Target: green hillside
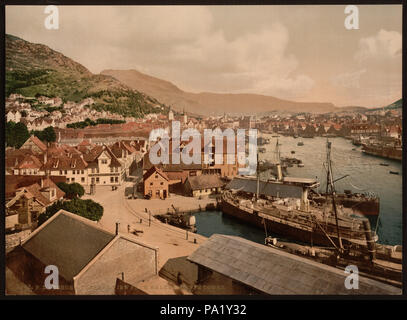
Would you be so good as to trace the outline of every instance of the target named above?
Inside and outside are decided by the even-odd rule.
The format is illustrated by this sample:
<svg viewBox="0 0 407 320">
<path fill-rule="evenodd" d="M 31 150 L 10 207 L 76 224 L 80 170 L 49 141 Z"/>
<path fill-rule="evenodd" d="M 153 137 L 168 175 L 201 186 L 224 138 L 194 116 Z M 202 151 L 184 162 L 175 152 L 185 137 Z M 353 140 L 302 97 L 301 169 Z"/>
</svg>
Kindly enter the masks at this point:
<svg viewBox="0 0 407 320">
<path fill-rule="evenodd" d="M 42 44 L 35 44 L 10 35 L 6 35 L 6 97 L 13 93 L 18 93 L 28 97 L 42 95 L 50 97 L 60 97 L 65 101 L 71 101 L 78 102 L 88 97 L 92 97 L 96 103 L 91 107 L 99 110 L 106 110 L 128 116 L 141 117 L 145 114 L 160 111 L 162 107 L 167 108 L 155 99 L 132 89 L 110 76 L 93 74 L 82 65 Z"/>
</svg>

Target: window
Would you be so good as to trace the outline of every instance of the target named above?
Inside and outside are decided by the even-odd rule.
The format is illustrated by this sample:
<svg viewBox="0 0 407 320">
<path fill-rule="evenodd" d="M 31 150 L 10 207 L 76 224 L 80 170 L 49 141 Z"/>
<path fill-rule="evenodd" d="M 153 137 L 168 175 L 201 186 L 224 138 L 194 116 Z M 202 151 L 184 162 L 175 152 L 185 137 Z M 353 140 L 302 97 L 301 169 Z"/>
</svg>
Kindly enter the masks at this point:
<svg viewBox="0 0 407 320">
<path fill-rule="evenodd" d="M 72 170 L 72 174 L 75 174 L 75 170 Z"/>
<path fill-rule="evenodd" d="M 103 164 L 107 164 L 107 159 L 102 159 L 101 162 Z"/>
<path fill-rule="evenodd" d="M 80 174 L 80 170 L 77 170 L 77 174 Z"/>
<path fill-rule="evenodd" d="M 81 179 L 82 184 L 83 183 L 85 182 L 85 178 L 83 176 Z"/>
<path fill-rule="evenodd" d="M 84 174 L 84 170 L 81 170 L 81 174 Z"/>
<path fill-rule="evenodd" d="M 70 182 L 70 178 L 67 178 L 67 182 Z"/>
<path fill-rule="evenodd" d="M 162 183 L 161 181 L 160 185 L 164 185 L 163 181 Z"/>
<path fill-rule="evenodd" d="M 112 177 L 110 177 L 110 182 L 113 183 L 114 182 L 114 178 Z"/>
<path fill-rule="evenodd" d="M 156 173 L 155 178 L 156 179 L 158 179 L 158 175 Z"/>
<path fill-rule="evenodd" d="M 64 172 L 66 176 L 67 172 L 68 173 L 66 169 Z"/>
<path fill-rule="evenodd" d="M 114 170 L 114 168 L 112 166 L 110 169 L 111 174 Z"/>
<path fill-rule="evenodd" d="M 75 178 L 72 178 L 71 181 L 74 182 L 75 182 Z"/>
<path fill-rule="evenodd" d="M 153 182 L 150 182 L 150 186 L 153 186 Z"/>
<path fill-rule="evenodd" d="M 63 171 L 61 170 L 59 172 L 61 176 L 63 173 Z"/>
<path fill-rule="evenodd" d="M 115 177 L 115 182 L 117 182 L 118 184 L 119 180 L 118 182 L 118 177 Z"/>
<path fill-rule="evenodd" d="M 99 183 L 99 177 L 96 178 L 96 183 Z"/>
</svg>

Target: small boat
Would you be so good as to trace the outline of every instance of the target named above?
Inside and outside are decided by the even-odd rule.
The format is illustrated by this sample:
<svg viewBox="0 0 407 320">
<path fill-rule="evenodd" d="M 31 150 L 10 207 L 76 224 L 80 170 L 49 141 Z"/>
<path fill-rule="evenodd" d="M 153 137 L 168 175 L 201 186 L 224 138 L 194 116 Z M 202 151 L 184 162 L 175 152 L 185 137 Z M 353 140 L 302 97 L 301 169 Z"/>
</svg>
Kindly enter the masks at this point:
<svg viewBox="0 0 407 320">
<path fill-rule="evenodd" d="M 295 154 L 295 151 L 293 150 L 292 149 L 291 154 Z"/>
<path fill-rule="evenodd" d="M 297 146 L 302 146 L 305 144 L 301 141 L 300 140 L 297 144 Z"/>
<path fill-rule="evenodd" d="M 391 174 L 399 175 L 399 172 L 397 171 L 389 171 L 390 175 Z"/>
<path fill-rule="evenodd" d="M 381 166 L 389 166 L 389 164 L 387 163 L 380 163 Z"/>
<path fill-rule="evenodd" d="M 304 167 L 304 164 L 302 163 L 300 163 L 296 166 L 300 167 Z"/>
</svg>

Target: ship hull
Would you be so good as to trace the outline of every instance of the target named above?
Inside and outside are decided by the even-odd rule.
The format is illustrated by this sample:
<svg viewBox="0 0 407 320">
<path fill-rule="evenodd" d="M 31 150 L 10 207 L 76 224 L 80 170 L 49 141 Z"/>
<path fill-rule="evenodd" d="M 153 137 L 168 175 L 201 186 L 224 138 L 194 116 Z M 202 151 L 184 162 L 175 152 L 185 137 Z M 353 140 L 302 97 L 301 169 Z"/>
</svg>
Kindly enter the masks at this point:
<svg viewBox="0 0 407 320">
<path fill-rule="evenodd" d="M 299 228 L 283 222 L 270 219 L 266 219 L 254 213 L 250 213 L 243 209 L 230 203 L 229 201 L 222 200 L 221 205 L 222 212 L 225 214 L 236 218 L 260 229 L 265 230 L 264 222 L 266 225 L 266 229 L 268 234 L 270 233 L 282 236 L 282 237 L 304 243 L 310 243 L 323 246 L 332 246 L 331 242 L 323 232 L 316 226 L 313 228 L 303 229 L 305 228 Z M 337 246 L 339 244 L 337 237 L 331 234 L 330 236 Z M 343 244 L 349 243 L 346 239 L 342 239 Z"/>
<path fill-rule="evenodd" d="M 336 204 L 344 206 L 346 208 L 350 208 L 355 212 L 367 216 L 378 216 L 380 211 L 380 203 L 378 199 L 359 198 L 349 197 L 345 195 L 336 195 L 335 200 Z M 325 204 L 327 200 L 324 195 L 317 197 L 312 197 L 312 200 L 319 204 Z"/>
<path fill-rule="evenodd" d="M 364 145 L 362 151 L 366 154 L 375 156 L 383 158 L 395 160 L 400 161 L 402 161 L 402 151 L 401 149 L 397 149 L 386 147 L 375 147 Z"/>
</svg>

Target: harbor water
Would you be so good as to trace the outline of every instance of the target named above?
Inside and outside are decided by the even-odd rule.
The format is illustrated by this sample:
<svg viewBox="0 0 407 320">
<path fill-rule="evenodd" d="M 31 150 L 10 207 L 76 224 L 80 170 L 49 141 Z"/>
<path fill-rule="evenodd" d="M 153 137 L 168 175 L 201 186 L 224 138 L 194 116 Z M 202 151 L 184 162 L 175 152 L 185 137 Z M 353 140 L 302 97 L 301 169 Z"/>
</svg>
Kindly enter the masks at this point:
<svg viewBox="0 0 407 320">
<path fill-rule="evenodd" d="M 332 143 L 331 159 L 333 166 L 334 180 L 349 174 L 349 176 L 335 183 L 336 190 L 339 194 L 345 190 L 362 193 L 373 193 L 380 197 L 380 217 L 369 217 L 372 229 L 377 231 L 380 243 L 393 245 L 402 243 L 402 163 L 397 161 L 364 154 L 359 147 L 353 145 L 351 141 L 339 137 L 329 139 Z M 288 168 L 288 176 L 310 178 L 316 178 L 321 184 L 319 191 L 324 192 L 326 187 L 326 171 L 323 164 L 326 160 L 326 138 L 318 137 L 307 139 L 280 136 L 278 138 L 281 157 L 294 157 L 302 160 L 304 167 L 293 166 Z M 207 236 L 217 233 L 239 236 L 263 244 L 266 231 L 248 225 L 235 218 L 227 216 L 218 211 L 203 211 L 195 214 L 196 219 L 197 233 Z M 270 139 L 270 144 L 265 145 L 266 152 L 259 154 L 260 159 L 265 159 L 273 161 L 277 158 L 275 150 L 277 138 L 267 135 L 261 135 Z M 266 179 L 270 174 L 266 172 L 261 175 L 261 179 Z M 389 171 L 399 172 L 398 175 L 390 174 Z M 303 146 L 297 146 L 299 141 L 304 142 Z M 389 166 L 381 166 L 385 162 Z"/>
</svg>

